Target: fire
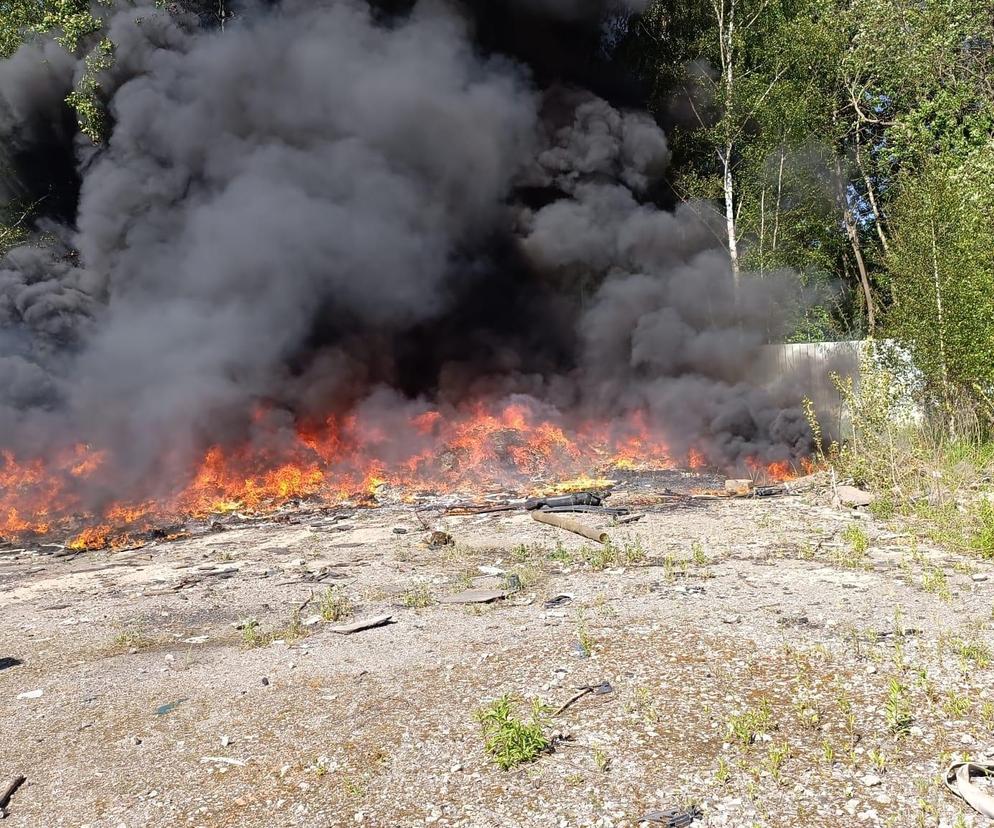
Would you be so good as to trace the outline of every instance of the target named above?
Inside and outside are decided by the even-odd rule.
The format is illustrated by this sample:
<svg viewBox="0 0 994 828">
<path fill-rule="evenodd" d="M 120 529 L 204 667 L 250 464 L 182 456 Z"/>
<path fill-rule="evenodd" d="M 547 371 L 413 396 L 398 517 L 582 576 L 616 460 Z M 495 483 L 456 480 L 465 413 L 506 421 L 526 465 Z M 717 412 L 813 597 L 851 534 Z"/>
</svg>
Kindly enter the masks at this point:
<svg viewBox="0 0 994 828">
<path fill-rule="evenodd" d="M 312 500 L 328 504 L 349 502 L 373 505 L 386 490 L 408 499 L 424 494 L 459 493 L 468 496 L 485 489 L 542 491 L 607 487 L 613 482 L 603 474 L 612 469 L 705 468 L 709 462 L 699 449 L 674 458 L 663 438 L 650 427 L 640 411 L 623 420 L 572 424 L 529 404 L 515 402 L 496 407 L 478 403 L 453 412 L 421 411 L 394 422 L 374 422 L 354 414 L 298 424 L 293 431 L 266 429 L 266 411 L 255 411 L 256 438 L 240 446 L 209 445 L 186 478 L 161 494 L 92 505 L 92 491 L 112 490 L 112 455 L 81 443 L 46 460 L 15 457 L 10 451 L 0 452 L 0 539 L 60 532 L 72 535 L 67 547 L 82 550 L 133 543 L 136 533 L 177 520 L 229 512 L 263 513 L 289 501 Z M 787 461 L 769 464 L 749 463 L 754 476 L 780 481 L 794 473 Z"/>
</svg>

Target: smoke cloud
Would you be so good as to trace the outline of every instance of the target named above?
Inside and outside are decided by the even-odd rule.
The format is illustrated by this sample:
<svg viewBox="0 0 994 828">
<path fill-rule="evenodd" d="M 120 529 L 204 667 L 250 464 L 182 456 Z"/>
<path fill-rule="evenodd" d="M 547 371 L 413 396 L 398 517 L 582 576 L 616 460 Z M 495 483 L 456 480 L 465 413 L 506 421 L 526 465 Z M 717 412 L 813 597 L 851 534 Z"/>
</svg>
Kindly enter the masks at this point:
<svg viewBox="0 0 994 828">
<path fill-rule="evenodd" d="M 457 6 L 421 0 L 405 15 L 385 20 L 359 0 L 287 1 L 275 9 L 246 11 L 222 31 L 205 29 L 195 17 L 129 7 L 110 16 L 107 32 L 115 48 L 114 66 L 102 77 L 112 128 L 107 144 L 94 151 L 66 130 L 64 98 L 82 67 L 50 41 L 32 42 L 0 65 L 0 137 L 18 181 L 5 185 L 4 197 L 37 190 L 36 170 L 25 160 L 34 147 L 77 146 L 78 203 L 70 220 L 40 226 L 38 239 L 0 259 L 0 444 L 19 449 L 81 440 L 109 448 L 134 485 L 158 472 L 167 451 L 179 466 L 208 442 L 251 438 L 253 407 L 265 402 L 272 423 L 337 410 L 361 410 L 388 423 L 392 414 L 487 395 L 517 394 L 563 415 L 612 416 L 645 409 L 679 450 L 704 449 L 715 463 L 735 464 L 747 457 L 782 459 L 803 453 L 811 436 L 788 393 L 766 391 L 750 378 L 759 349 L 778 332 L 795 283 L 785 276 L 747 277 L 736 292 L 713 218 L 705 204 L 660 210 L 646 196 L 669 163 L 665 136 L 651 118 L 565 84 L 541 89 L 527 64 L 476 45 L 472 13 Z M 530 0 L 533 14 L 595 17 L 604 9 L 580 0 Z"/>
</svg>

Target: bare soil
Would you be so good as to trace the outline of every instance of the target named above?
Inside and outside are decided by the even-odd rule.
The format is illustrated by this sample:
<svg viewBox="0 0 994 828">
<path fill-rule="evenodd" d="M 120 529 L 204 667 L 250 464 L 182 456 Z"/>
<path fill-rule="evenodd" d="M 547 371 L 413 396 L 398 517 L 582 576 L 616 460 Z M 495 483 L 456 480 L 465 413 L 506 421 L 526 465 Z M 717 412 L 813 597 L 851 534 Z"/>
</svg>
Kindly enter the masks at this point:
<svg viewBox="0 0 994 828">
<path fill-rule="evenodd" d="M 455 543 L 432 547 L 412 507 L 395 505 L 343 514 L 301 511 L 288 522 L 263 520 L 144 548 L 60 556 L 61 550 L 0 549 L 0 790 L 18 773 L 28 778 L 9 803 L 9 826 L 96 828 L 168 826 L 635 826 L 646 812 L 698 802 L 707 826 L 984 825 L 937 781 L 952 756 L 994 753 L 994 565 L 917 544 L 908 533 L 853 510 L 832 508 L 827 491 L 816 488 L 779 498 L 670 501 L 649 505 L 640 522 L 612 527 L 596 516 L 575 516 L 610 533 L 610 549 L 533 520 L 524 511 L 460 517 L 426 514 L 430 530 L 449 532 Z M 554 749 L 510 771 L 501 771 L 485 752 L 476 709 L 505 692 L 558 707 L 581 687 L 606 681 L 612 692 L 586 695 L 546 724 Z M 389 612 L 394 623 L 350 635 L 335 634 L 323 620 L 301 630 L 292 624 L 295 609 L 306 623 L 332 584 L 351 598 L 359 618 Z M 487 606 L 418 604 L 466 589 L 509 586 L 497 569 L 515 577 L 521 589 Z M 640 502 L 630 489 L 615 496 L 611 505 Z M 254 641 L 245 641 L 244 620 L 258 620 Z M 573 598 L 549 609 L 544 601 L 561 592 Z"/>
</svg>

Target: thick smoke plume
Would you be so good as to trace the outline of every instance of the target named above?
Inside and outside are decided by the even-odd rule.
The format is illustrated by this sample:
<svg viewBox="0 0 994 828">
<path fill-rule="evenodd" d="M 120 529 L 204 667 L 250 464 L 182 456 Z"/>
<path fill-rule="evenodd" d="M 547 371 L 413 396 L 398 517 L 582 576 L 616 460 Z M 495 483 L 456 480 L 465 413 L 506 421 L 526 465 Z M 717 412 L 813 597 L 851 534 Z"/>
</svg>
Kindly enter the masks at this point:
<svg viewBox="0 0 994 828">
<path fill-rule="evenodd" d="M 103 78 L 112 129 L 105 147 L 91 148 L 68 130 L 63 99 L 83 67 L 50 41 L 32 42 L 0 66 L 0 135 L 9 171 L 6 196 L 38 192 L 37 148 L 75 148 L 78 201 L 72 216 L 52 215 L 33 244 L 14 250 L 0 264 L 0 444 L 25 453 L 82 440 L 112 450 L 117 471 L 144 482 L 168 455 L 181 468 L 209 442 L 252 439 L 260 403 L 271 425 L 358 408 L 385 423 L 400 410 L 517 393 L 568 416 L 608 417 L 645 409 L 678 451 L 703 450 L 712 462 L 733 465 L 748 457 L 783 459 L 803 454 L 810 437 L 793 399 L 761 388 L 754 371 L 759 349 L 778 332 L 792 287 L 787 277 L 745 278 L 736 292 L 716 226 L 704 204 L 659 210 L 648 195 L 667 167 L 666 137 L 647 114 L 625 110 L 560 78 L 546 86 L 521 59 L 477 46 L 473 10 L 424 0 L 402 15 L 387 16 L 359 2 L 288 2 L 274 9 L 248 9 L 222 31 L 203 29 L 194 17 L 129 6 L 107 23 L 116 61 Z M 532 14 L 595 19 L 602 9 L 579 0 L 545 0 Z"/>
</svg>

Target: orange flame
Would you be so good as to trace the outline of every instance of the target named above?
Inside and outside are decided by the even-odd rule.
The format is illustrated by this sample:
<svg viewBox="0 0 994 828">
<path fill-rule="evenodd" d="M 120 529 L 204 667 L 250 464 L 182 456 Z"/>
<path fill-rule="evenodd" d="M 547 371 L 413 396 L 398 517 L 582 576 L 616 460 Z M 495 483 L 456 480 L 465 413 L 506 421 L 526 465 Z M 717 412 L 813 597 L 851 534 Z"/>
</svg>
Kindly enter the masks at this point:
<svg viewBox="0 0 994 828">
<path fill-rule="evenodd" d="M 264 409 L 253 411 L 253 427 L 267 438 L 236 446 L 209 446 L 186 480 L 156 498 L 123 499 L 97 508 L 87 505 L 88 486 L 113 480 L 109 453 L 80 444 L 47 460 L 17 458 L 9 451 L 0 452 L 0 538 L 76 531 L 67 545 L 74 549 L 92 549 L 133 542 L 134 533 L 174 519 L 235 511 L 264 512 L 291 500 L 311 498 L 332 504 L 348 501 L 367 502 L 386 486 L 403 491 L 408 497 L 423 493 L 471 492 L 486 488 L 540 488 L 556 480 L 603 481 L 606 469 L 706 468 L 708 458 L 698 449 L 674 459 L 664 439 L 650 428 L 642 412 L 611 422 L 588 422 L 569 428 L 558 418 L 517 402 L 495 407 L 477 403 L 448 415 L 436 410 L 421 411 L 392 425 L 363 421 L 355 414 L 328 417 L 324 422 L 300 424 L 290 435 L 266 431 Z M 793 473 L 789 463 L 748 463 L 755 476 L 779 481 Z"/>
</svg>

